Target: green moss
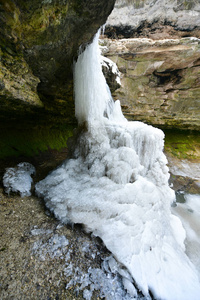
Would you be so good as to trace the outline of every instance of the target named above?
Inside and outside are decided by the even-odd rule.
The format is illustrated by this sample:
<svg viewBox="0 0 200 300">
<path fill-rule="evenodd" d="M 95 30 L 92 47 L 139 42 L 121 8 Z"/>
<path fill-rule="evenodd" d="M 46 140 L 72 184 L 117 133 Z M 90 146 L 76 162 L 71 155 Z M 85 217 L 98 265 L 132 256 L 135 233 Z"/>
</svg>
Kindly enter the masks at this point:
<svg viewBox="0 0 200 300">
<path fill-rule="evenodd" d="M 135 67 L 134 69 L 127 70 L 127 75 L 130 76 L 141 76 L 145 74 L 149 66 L 149 63 L 147 62 L 138 62 Z"/>
<path fill-rule="evenodd" d="M 5 130 L 0 133 L 0 159 L 3 159 L 7 157 L 20 156 L 26 156 L 28 157 L 36 155 L 41 152 L 51 149 L 59 150 L 62 148 L 67 147 L 67 141 L 70 136 L 72 136 L 74 126 L 69 126 L 66 128 L 45 128 L 17 130 L 12 129 L 10 130 Z"/>
<path fill-rule="evenodd" d="M 181 6 L 182 9 L 190 10 L 195 6 L 196 2 L 195 0 L 188 0 L 190 1 L 184 0 L 178 0 L 177 4 Z"/>
<path fill-rule="evenodd" d="M 22 11 L 10 0 L 3 4 L 4 6 L 6 20 L 6 24 L 9 28 L 11 34 L 15 39 L 17 41 L 22 38 L 26 41 L 26 45 L 32 46 L 36 44 L 43 45 L 48 42 L 48 33 L 54 36 L 55 41 L 58 35 L 56 29 L 64 20 L 66 15 L 69 14 L 69 3 L 65 1 L 63 2 L 50 1 L 42 2 L 40 6 L 36 3 L 29 1 L 20 1 L 20 7 Z"/>
<path fill-rule="evenodd" d="M 2 248 L 0 248 L 0 252 L 5 251 L 7 249 L 4 247 Z"/>
<path fill-rule="evenodd" d="M 175 130 L 164 130 L 165 134 L 165 151 L 181 159 L 199 160 L 200 158 L 200 133 L 198 132 L 183 131 Z"/>
<path fill-rule="evenodd" d="M 68 5 L 64 5 L 66 6 L 45 6 L 42 10 L 40 9 L 36 10 L 32 15 L 28 22 L 24 24 L 25 28 L 26 29 L 32 31 L 34 28 L 34 30 L 43 31 L 47 29 L 47 27 L 52 26 L 56 26 L 61 24 L 61 21 L 64 15 L 67 15 L 68 9 Z"/>
<path fill-rule="evenodd" d="M 137 9 L 144 7 L 145 1 L 143 0 L 127 0 L 120 5 L 123 6 L 127 3 L 129 5 L 135 5 L 133 6 Z"/>
</svg>

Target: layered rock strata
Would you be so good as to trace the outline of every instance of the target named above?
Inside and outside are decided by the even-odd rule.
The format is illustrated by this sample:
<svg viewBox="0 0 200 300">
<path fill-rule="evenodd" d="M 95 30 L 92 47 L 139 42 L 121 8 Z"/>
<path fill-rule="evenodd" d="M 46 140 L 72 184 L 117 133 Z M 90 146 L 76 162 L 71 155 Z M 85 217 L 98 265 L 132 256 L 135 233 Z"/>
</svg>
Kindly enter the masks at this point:
<svg viewBox="0 0 200 300">
<path fill-rule="evenodd" d="M 142 37 L 140 36 L 156 39 L 195 36 L 200 38 L 200 4 L 198 0 L 188 0 L 190 1 L 182 0 L 145 0 L 141 1 L 135 0 L 117 0 L 114 9 L 108 19 L 106 31 L 109 37 L 115 38 L 119 38 Z"/>
<path fill-rule="evenodd" d="M 179 0 L 166 0 L 162 1 L 158 0 L 146 0 L 142 1 L 132 0 L 117 0 L 113 11 L 107 20 L 105 33 L 110 40 L 105 41 L 108 48 L 106 55 L 115 62 L 116 62 L 121 72 L 122 87 L 113 93 L 115 99 L 119 98 L 123 106 L 124 113 L 130 120 L 134 119 L 165 128 L 187 129 L 200 130 L 200 83 L 199 79 L 200 65 L 200 3 L 196 0 L 187 1 Z"/>
<path fill-rule="evenodd" d="M 104 42 L 107 47 L 107 52 L 104 54 L 116 63 L 121 73 L 121 87 L 113 93 L 114 99 L 120 99 L 125 116 L 130 120 L 138 120 L 164 128 L 170 128 L 200 130 L 200 40 L 196 38 L 166 39 L 160 40 L 155 40 L 144 38 L 131 38 L 127 39 L 121 39 L 115 40 L 105 39 Z"/>
<path fill-rule="evenodd" d="M 113 93 L 115 99 L 120 99 L 122 104 L 125 115 L 131 120 L 140 120 L 158 126 L 165 128 L 187 129 L 200 130 L 200 83 L 199 79 L 200 69 L 200 3 L 196 0 L 187 1 L 179 0 L 146 0 L 142 1 L 132 0 L 117 0 L 113 11 L 107 20 L 105 33 L 108 38 L 105 43 L 108 49 L 105 55 L 114 61 L 118 66 L 121 73 L 121 78 L 122 86 Z"/>
</svg>

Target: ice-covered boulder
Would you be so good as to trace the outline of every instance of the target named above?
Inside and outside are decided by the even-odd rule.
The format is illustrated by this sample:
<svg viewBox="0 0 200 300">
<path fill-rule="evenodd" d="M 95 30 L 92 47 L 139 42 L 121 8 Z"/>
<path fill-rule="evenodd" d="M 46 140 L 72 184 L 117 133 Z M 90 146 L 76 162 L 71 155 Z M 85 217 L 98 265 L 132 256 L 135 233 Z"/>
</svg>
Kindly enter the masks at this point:
<svg viewBox="0 0 200 300">
<path fill-rule="evenodd" d="M 3 177 L 3 183 L 5 190 L 6 193 L 9 194 L 12 192 L 20 193 L 21 197 L 28 196 L 32 195 L 31 194 L 31 187 L 33 180 L 31 176 L 35 173 L 35 167 L 31 164 L 27 162 L 21 162 L 23 163 L 19 163 L 16 167 L 11 168 L 7 168 L 5 173 Z"/>
</svg>

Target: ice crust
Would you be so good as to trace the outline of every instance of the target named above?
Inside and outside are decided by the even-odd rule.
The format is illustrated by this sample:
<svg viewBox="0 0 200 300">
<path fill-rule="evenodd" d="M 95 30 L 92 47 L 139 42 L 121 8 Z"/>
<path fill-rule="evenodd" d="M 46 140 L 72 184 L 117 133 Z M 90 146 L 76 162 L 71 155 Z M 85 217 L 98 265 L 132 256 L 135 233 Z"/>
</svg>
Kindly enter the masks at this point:
<svg viewBox="0 0 200 300">
<path fill-rule="evenodd" d="M 183 203 L 176 203 L 176 206 L 172 208 L 172 212 L 181 219 L 183 225 L 185 230 L 186 230 L 186 252 L 198 270 L 199 276 L 200 279 L 200 225 L 200 195 L 185 194 L 184 196 L 187 202 Z"/>
<path fill-rule="evenodd" d="M 124 289 L 123 284 L 126 280 L 126 285 L 133 280 L 130 275 L 125 269 L 123 272 L 123 278 L 121 274 L 122 272 L 117 262 L 112 255 L 102 258 L 93 240 L 89 241 L 87 239 L 79 238 L 77 251 L 79 251 L 80 257 L 78 260 L 71 259 L 74 251 L 74 247 L 64 235 L 54 234 L 49 230 L 35 228 L 30 232 L 33 236 L 37 235 L 39 238 L 33 245 L 32 249 L 32 254 L 41 260 L 44 261 L 49 258 L 53 260 L 62 260 L 63 264 L 62 272 L 66 278 L 66 289 L 70 289 L 72 287 L 78 295 L 82 290 L 83 294 L 83 299 L 90 300 L 94 293 L 94 291 L 98 291 L 97 293 L 101 298 L 109 300 L 122 300 L 120 299 L 129 300 L 133 299 L 133 294 L 136 295 L 137 293 L 135 288 L 132 289 L 132 293 L 131 295 Z M 82 268 L 81 257 L 83 261 L 85 252 L 94 259 L 98 256 L 102 262 L 100 267 L 93 268 L 89 267 L 87 261 Z M 140 295 L 139 300 L 148 300 L 141 296 Z"/>
<path fill-rule="evenodd" d="M 116 79 L 115 79 L 118 84 L 121 85 L 120 74 L 119 70 L 116 64 L 116 63 L 113 62 L 113 61 L 106 57 L 102 56 L 101 57 L 101 65 L 107 68 L 108 69 L 110 69 L 112 73 L 116 75 Z"/>
<path fill-rule="evenodd" d="M 32 181 L 31 175 L 35 173 L 35 169 L 33 165 L 27 162 L 21 162 L 23 163 L 19 163 L 16 167 L 12 168 L 7 168 L 5 173 L 3 177 L 3 184 L 5 188 L 5 192 L 9 194 L 11 193 L 9 192 L 19 192 L 21 196 L 21 197 L 30 196 L 31 194 L 31 186 L 33 179 Z"/>
<path fill-rule="evenodd" d="M 175 198 L 174 192 L 168 186 L 169 173 L 166 165 L 167 161 L 163 153 L 164 135 L 162 131 L 140 122 L 129 122 L 123 117 L 120 106 L 119 101 L 113 102 L 101 70 L 100 59 L 100 53 L 98 49 L 98 37 L 79 57 L 75 67 L 75 93 L 76 115 L 80 126 L 88 128 L 79 135 L 74 153 L 74 158 L 66 161 L 36 186 L 36 193 L 45 199 L 47 207 L 64 223 L 79 223 L 84 224 L 86 229 L 102 239 L 107 248 L 111 251 L 117 260 L 126 268 L 145 297 L 150 297 L 151 293 L 156 299 L 169 300 L 195 300 L 200 299 L 200 285 L 197 271 L 185 253 L 184 241 L 185 232 L 179 219 L 171 214 L 170 207 Z M 134 290 L 134 286 L 124 278 L 124 283 L 130 293 Z"/>
</svg>

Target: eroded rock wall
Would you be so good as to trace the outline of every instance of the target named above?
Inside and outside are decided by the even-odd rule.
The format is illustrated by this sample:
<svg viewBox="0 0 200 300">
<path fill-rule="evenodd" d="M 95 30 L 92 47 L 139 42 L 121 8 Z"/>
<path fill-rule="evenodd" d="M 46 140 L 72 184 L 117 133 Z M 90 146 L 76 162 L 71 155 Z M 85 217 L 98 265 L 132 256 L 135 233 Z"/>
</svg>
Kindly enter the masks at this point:
<svg viewBox="0 0 200 300">
<path fill-rule="evenodd" d="M 136 39 L 104 40 L 109 50 L 106 54 L 109 58 L 115 61 L 121 73 L 121 87 L 112 94 L 115 99 L 120 99 L 124 113 L 129 120 L 138 120 L 164 128 L 172 128 L 200 130 L 200 40 L 196 38 L 153 40 L 144 38 L 142 39 Z"/>
<path fill-rule="evenodd" d="M 28 1 L 16 0 L 1 0 L 0 5 L 0 102 L 1 107 L 0 112 L 0 131 L 1 129 L 0 141 L 4 140 L 4 144 L 0 144 L 1 149 L 6 145 L 10 144 L 11 140 L 15 141 L 10 145 L 10 149 L 16 148 L 18 136 L 20 136 L 20 132 L 30 132 L 26 137 L 28 142 L 32 134 L 36 137 L 41 128 L 44 136 L 44 127 L 47 126 L 48 136 L 51 128 L 66 127 L 70 124 L 76 124 L 74 112 L 73 87 L 73 61 L 77 55 L 79 46 L 88 43 L 92 38 L 100 26 L 104 24 L 113 7 L 115 0 L 84 0 L 41 0 Z M 5 139 L 13 130 L 17 130 L 14 135 L 6 141 Z"/>
<path fill-rule="evenodd" d="M 200 38 L 200 2 L 197 0 L 186 1 L 180 0 L 146 0 L 142 1 L 132 0 L 117 0 L 113 11 L 107 20 L 105 33 L 108 39 L 104 41 L 108 49 L 105 55 L 116 63 L 121 73 L 121 78 L 122 86 L 113 93 L 114 99 L 120 99 L 124 112 L 128 119 L 133 120 L 139 120 L 164 128 L 187 129 L 200 130 Z"/>
<path fill-rule="evenodd" d="M 141 1 L 135 0 L 117 0 L 114 9 L 108 19 L 106 32 L 109 37 L 116 38 L 116 37 L 121 38 L 140 37 L 142 36 L 155 39 L 170 38 L 192 36 L 200 37 L 200 4 L 199 0 L 145 0 Z"/>
<path fill-rule="evenodd" d="M 72 70 L 73 58 L 77 56 L 78 47 L 82 44 L 87 43 L 93 36 L 99 27 L 105 22 L 107 17 L 113 8 L 114 0 L 108 1 L 103 0 L 99 1 L 94 0 L 86 1 L 75 0 L 71 1 L 63 0 L 24 1 L 16 0 L 10 0 L 1 2 L 0 22 L 1 38 L 0 42 L 1 48 L 1 89 L 0 93 L 1 97 L 1 104 L 5 111 L 14 109 L 16 114 L 16 107 L 18 112 L 20 108 L 30 110 L 34 107 L 43 108 L 51 113 L 64 114 L 68 121 L 74 121 L 73 111 L 72 88 Z"/>
</svg>

